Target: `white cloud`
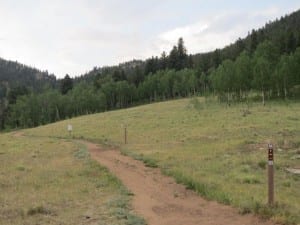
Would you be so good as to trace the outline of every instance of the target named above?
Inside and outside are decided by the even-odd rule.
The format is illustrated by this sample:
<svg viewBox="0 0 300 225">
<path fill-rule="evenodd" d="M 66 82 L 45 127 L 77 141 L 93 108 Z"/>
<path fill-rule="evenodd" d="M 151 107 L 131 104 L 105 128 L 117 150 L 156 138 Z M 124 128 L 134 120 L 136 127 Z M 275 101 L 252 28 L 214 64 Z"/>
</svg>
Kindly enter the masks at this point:
<svg viewBox="0 0 300 225">
<path fill-rule="evenodd" d="M 188 26 L 176 28 L 174 30 L 168 31 L 160 35 L 159 38 L 163 39 L 164 40 L 168 40 L 177 41 L 178 37 L 180 37 L 180 35 L 185 36 L 189 35 L 192 36 L 203 33 L 209 26 L 209 23 L 207 22 L 197 22 L 199 23 L 192 24 Z"/>
</svg>

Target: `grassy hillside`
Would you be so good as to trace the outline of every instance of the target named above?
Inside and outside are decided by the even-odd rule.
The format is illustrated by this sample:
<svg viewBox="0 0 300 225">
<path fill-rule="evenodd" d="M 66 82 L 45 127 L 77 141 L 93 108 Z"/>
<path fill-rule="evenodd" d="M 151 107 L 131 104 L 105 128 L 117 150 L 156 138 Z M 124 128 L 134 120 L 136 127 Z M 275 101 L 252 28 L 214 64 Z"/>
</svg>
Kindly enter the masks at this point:
<svg viewBox="0 0 300 225">
<path fill-rule="evenodd" d="M 7 225 L 52 224 L 126 224 L 143 224 L 135 222 L 142 221 L 130 214 L 127 204 L 129 199 L 129 194 L 119 181 L 105 169 L 90 159 L 89 155 L 85 148 L 76 142 L 48 138 L 18 137 L 13 134 L 0 135 L 1 150 L 0 148 L 0 188 L 1 192 L 0 199 L 0 224 Z"/>
<path fill-rule="evenodd" d="M 300 223 L 299 213 L 300 209 L 300 176 L 286 172 L 285 168 L 300 168 L 300 103 L 270 103 L 264 107 L 257 103 L 250 104 L 249 108 L 245 105 L 241 104 L 228 107 L 216 103 L 213 99 L 194 98 L 165 102 L 117 111 L 86 116 L 33 129 L 26 130 L 25 134 L 34 136 L 69 137 L 66 128 L 69 123 L 73 125 L 74 130 L 72 135 L 76 138 L 83 138 L 120 147 L 124 153 L 145 161 L 150 166 L 158 166 L 167 174 L 174 176 L 178 182 L 184 183 L 190 188 L 194 189 L 209 199 L 215 199 L 226 204 L 231 204 L 241 209 L 241 213 L 254 212 L 267 217 L 271 217 L 276 221 L 294 224 Z M 266 174 L 267 142 L 272 142 L 275 146 L 275 181 L 276 187 L 275 198 L 278 203 L 275 207 L 269 208 L 265 206 L 267 199 L 267 185 Z M 122 124 L 127 124 L 128 130 L 128 144 L 124 145 Z"/>
</svg>

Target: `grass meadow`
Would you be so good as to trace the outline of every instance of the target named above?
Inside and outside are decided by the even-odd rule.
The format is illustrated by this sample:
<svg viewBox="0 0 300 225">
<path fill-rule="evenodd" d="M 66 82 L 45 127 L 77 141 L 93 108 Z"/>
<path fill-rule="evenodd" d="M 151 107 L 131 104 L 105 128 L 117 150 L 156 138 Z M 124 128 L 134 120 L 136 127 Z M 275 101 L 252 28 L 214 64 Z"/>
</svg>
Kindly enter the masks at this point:
<svg viewBox="0 0 300 225">
<path fill-rule="evenodd" d="M 75 141 L 49 138 L 23 137 L 16 137 L 13 133 L 0 135 L 0 208 L 0 225 L 7 225 L 58 224 L 90 224 L 97 225 L 112 224 L 116 225 L 135 224 L 144 224 L 143 220 L 140 219 L 131 214 L 129 204 L 130 194 L 115 177 L 110 174 L 107 170 L 91 159 L 86 149 Z"/>
<path fill-rule="evenodd" d="M 241 214 L 252 212 L 285 224 L 300 224 L 300 175 L 288 173 L 285 168 L 300 168 L 300 103 L 290 102 L 269 102 L 265 107 L 258 103 L 236 104 L 229 107 L 211 98 L 190 98 L 152 104 L 121 110 L 85 116 L 40 127 L 26 130 L 25 135 L 62 138 L 68 138 L 67 125 L 72 123 L 73 129 L 72 137 L 86 139 L 108 145 L 119 147 L 123 153 L 144 161 L 148 166 L 159 167 L 164 173 L 174 177 L 179 183 L 183 183 L 189 188 L 193 189 L 206 198 L 216 200 L 222 203 L 232 205 L 240 209 Z M 272 207 L 267 207 L 267 146 L 269 142 L 273 143 L 275 150 L 275 196 L 276 204 Z M 124 145 L 124 128 L 126 124 L 128 132 L 128 144 Z M 63 146 L 58 145 L 56 150 L 61 154 Z M 24 173 L 28 170 L 24 170 L 15 172 Z"/>
</svg>

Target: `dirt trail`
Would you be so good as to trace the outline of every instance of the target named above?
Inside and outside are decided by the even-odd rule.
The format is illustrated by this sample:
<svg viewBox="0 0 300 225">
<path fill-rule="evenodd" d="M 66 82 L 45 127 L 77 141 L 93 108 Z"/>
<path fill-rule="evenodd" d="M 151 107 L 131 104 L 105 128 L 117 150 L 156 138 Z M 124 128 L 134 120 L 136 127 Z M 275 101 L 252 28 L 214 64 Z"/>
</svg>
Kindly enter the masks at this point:
<svg viewBox="0 0 300 225">
<path fill-rule="evenodd" d="M 123 183 L 134 195 L 132 204 L 134 211 L 144 218 L 149 225 L 226 225 L 269 225 L 274 224 L 270 221 L 264 221 L 253 215 L 240 215 L 236 209 L 211 201 L 204 200 L 192 191 L 186 190 L 184 186 L 176 183 L 172 178 L 162 175 L 159 169 L 148 168 L 141 162 L 120 154 L 118 150 L 104 150 L 95 144 L 87 142 L 83 142 L 88 148 L 92 157 L 102 165 L 106 167 L 120 179 Z"/>
</svg>

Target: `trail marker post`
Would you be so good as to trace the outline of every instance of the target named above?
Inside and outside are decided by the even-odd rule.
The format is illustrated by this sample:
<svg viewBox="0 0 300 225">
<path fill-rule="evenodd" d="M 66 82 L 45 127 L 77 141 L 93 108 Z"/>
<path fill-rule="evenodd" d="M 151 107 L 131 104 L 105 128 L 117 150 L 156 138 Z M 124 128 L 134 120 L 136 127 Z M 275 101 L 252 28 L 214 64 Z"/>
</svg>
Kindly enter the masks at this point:
<svg viewBox="0 0 300 225">
<path fill-rule="evenodd" d="M 127 126 L 125 123 L 124 128 L 124 143 L 127 144 Z"/>
<path fill-rule="evenodd" d="M 69 135 L 71 138 L 72 131 L 73 129 L 71 124 L 68 124 L 67 127 L 68 133 L 69 131 Z"/>
<path fill-rule="evenodd" d="M 272 144 L 268 144 L 268 203 L 269 205 L 273 205 L 274 203 L 274 167 L 273 169 L 274 159 L 273 146 Z"/>
</svg>

